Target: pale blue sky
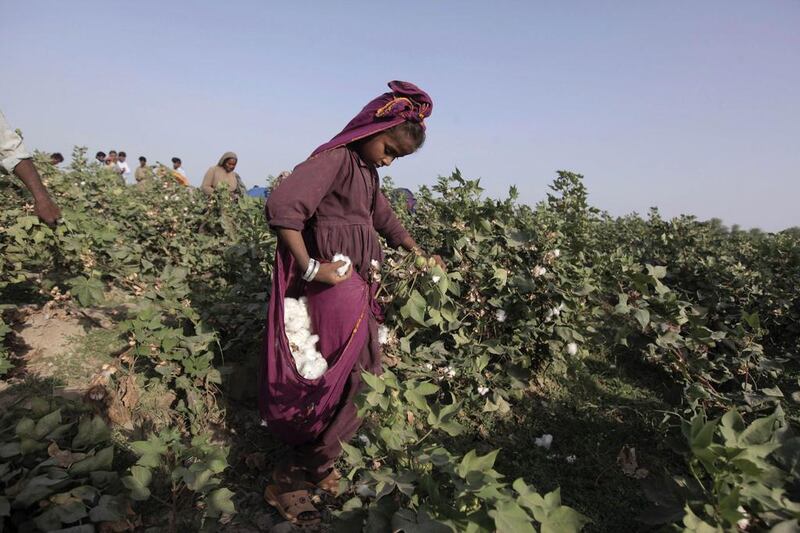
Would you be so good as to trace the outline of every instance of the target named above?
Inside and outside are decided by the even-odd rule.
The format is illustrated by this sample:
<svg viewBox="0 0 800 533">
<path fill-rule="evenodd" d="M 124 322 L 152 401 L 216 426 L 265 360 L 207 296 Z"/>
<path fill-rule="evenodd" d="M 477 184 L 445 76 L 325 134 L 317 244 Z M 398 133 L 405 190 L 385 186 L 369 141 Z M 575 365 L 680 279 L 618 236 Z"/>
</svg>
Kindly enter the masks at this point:
<svg viewBox="0 0 800 533">
<path fill-rule="evenodd" d="M 235 150 L 240 158 L 239 171 L 248 185 L 262 183 L 266 176 L 294 166 L 335 133 L 392 78 L 415 82 L 431 94 L 435 104 L 424 149 L 386 169 L 398 184 L 414 188 L 460 167 L 465 177 L 480 178 L 489 195 L 501 196 L 515 183 L 527 204 L 542 200 L 557 168 L 585 174 L 592 204 L 618 215 L 658 206 L 668 216 L 685 213 L 773 231 L 800 224 L 800 10 L 799 1 L 547 2 L 261 2 L 119 1 L 4 2 L 0 24 L 2 38 L 0 107 L 14 126 L 24 130 L 29 147 L 69 154 L 73 144 L 87 145 L 90 150 L 126 149 L 132 165 L 141 153 L 152 162 L 179 155 L 194 184 L 225 150 Z"/>
</svg>

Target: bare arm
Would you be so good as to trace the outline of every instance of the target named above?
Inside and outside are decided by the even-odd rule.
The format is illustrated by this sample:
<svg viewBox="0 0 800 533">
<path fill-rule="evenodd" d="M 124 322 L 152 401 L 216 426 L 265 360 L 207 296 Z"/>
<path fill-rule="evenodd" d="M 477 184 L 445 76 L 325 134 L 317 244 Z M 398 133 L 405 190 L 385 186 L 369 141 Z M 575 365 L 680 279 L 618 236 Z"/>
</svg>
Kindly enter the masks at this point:
<svg viewBox="0 0 800 533">
<path fill-rule="evenodd" d="M 297 230 L 286 228 L 279 228 L 277 231 L 280 240 L 288 247 L 300 269 L 301 273 L 305 272 L 308 266 L 310 258 L 301 233 Z M 326 283 L 331 285 L 335 285 L 349 278 L 352 274 L 352 266 L 350 266 L 344 276 L 339 276 L 336 269 L 344 265 L 344 261 L 339 261 L 332 263 L 322 263 L 318 272 L 314 280 Z"/>
<path fill-rule="evenodd" d="M 60 216 L 60 210 L 50 196 L 31 160 L 29 159 L 24 159 L 17 164 L 13 171 L 14 174 L 21 179 L 33 196 L 34 200 L 34 208 L 37 215 L 44 222 L 53 227 Z"/>
</svg>

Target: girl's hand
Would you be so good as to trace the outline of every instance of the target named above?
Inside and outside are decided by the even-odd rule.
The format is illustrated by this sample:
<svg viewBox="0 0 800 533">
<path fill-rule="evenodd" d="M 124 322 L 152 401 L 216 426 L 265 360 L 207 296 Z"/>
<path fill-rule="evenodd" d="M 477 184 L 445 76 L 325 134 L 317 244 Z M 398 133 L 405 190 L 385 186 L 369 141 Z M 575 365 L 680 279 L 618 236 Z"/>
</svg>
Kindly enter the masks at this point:
<svg viewBox="0 0 800 533">
<path fill-rule="evenodd" d="M 433 258 L 436 263 L 443 271 L 447 272 L 447 269 L 446 265 L 440 255 L 433 255 L 428 257 Z"/>
<path fill-rule="evenodd" d="M 446 272 L 447 270 L 446 265 L 440 255 L 427 255 L 420 247 L 415 247 L 412 251 L 417 255 L 424 258 L 433 259 L 436 265 Z"/>
<path fill-rule="evenodd" d="M 313 280 L 331 285 L 335 285 L 344 281 L 351 277 L 353 270 L 351 265 L 343 276 L 339 276 L 336 270 L 346 264 L 343 260 L 330 263 L 321 263 L 319 270 Z"/>
</svg>

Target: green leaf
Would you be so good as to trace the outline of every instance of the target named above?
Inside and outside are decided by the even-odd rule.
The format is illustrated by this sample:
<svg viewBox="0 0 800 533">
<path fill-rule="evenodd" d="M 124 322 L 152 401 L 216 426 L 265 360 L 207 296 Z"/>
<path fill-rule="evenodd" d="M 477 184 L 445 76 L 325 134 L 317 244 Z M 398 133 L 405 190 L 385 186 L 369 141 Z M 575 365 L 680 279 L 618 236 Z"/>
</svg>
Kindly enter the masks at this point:
<svg viewBox="0 0 800 533">
<path fill-rule="evenodd" d="M 88 278 L 81 276 L 68 280 L 68 283 L 71 287 L 71 293 L 77 297 L 82 306 L 88 307 L 104 301 L 104 292 L 105 286 L 100 280 L 93 278 Z"/>
<path fill-rule="evenodd" d="M 691 448 L 706 448 L 711 444 L 713 436 L 717 426 L 718 420 L 713 420 L 706 422 L 693 437 L 691 444 Z"/>
<path fill-rule="evenodd" d="M 460 477 L 465 478 L 469 472 L 477 471 L 478 472 L 485 472 L 492 469 L 499 451 L 500 450 L 495 450 L 483 456 L 478 456 L 475 450 L 470 450 L 462 459 L 456 470 L 456 471 Z"/>
<path fill-rule="evenodd" d="M 45 437 L 59 426 L 62 420 L 60 410 L 60 409 L 48 414 L 38 420 L 35 426 L 34 433 L 34 439 L 41 439 Z"/>
<path fill-rule="evenodd" d="M 217 516 L 220 514 L 226 514 L 231 515 L 236 513 L 236 509 L 232 500 L 233 492 L 226 488 L 221 488 L 213 491 L 205 498 L 208 506 L 208 511 L 210 516 Z"/>
<path fill-rule="evenodd" d="M 541 533 L 578 533 L 590 520 L 580 513 L 568 506 L 561 506 L 548 514 L 546 521 L 542 522 L 541 527 Z"/>
<path fill-rule="evenodd" d="M 383 394 L 386 388 L 385 384 L 380 377 L 368 372 L 364 371 L 361 374 L 363 379 L 373 390 L 379 394 Z"/>
<path fill-rule="evenodd" d="M 100 498 L 97 505 L 89 511 L 89 516 L 90 520 L 95 523 L 104 522 L 112 522 L 122 520 L 125 516 L 125 505 L 119 498 L 104 493 Z"/>
<path fill-rule="evenodd" d="M 536 533 L 532 519 L 519 505 L 514 502 L 508 501 L 500 501 L 493 510 L 488 513 L 494 520 L 495 527 L 497 532 L 532 533 Z"/>
<path fill-rule="evenodd" d="M 121 481 L 131 492 L 131 497 L 135 500 L 142 501 L 147 500 L 150 496 L 149 486 L 152 479 L 152 473 L 150 469 L 142 466 L 135 465 L 130 468 L 131 475 L 123 477 Z"/>
<path fill-rule="evenodd" d="M 650 322 L 650 312 L 646 309 L 636 309 L 634 312 L 634 316 L 641 326 L 643 331 Z"/>
<path fill-rule="evenodd" d="M 110 445 L 93 455 L 73 464 L 69 469 L 69 473 L 74 476 L 84 475 L 96 470 L 110 470 L 112 465 L 114 453 L 114 446 Z"/>
<path fill-rule="evenodd" d="M 98 444 L 107 441 L 111 435 L 111 430 L 103 419 L 100 416 L 96 415 L 91 417 L 83 417 L 80 421 L 78 427 L 78 432 L 72 442 L 72 448 L 80 449 Z"/>
<path fill-rule="evenodd" d="M 771 415 L 757 419 L 750 424 L 739 436 L 739 443 L 743 445 L 753 445 L 766 443 L 770 440 L 774 432 L 773 427 L 775 424 L 775 416 Z"/>
</svg>

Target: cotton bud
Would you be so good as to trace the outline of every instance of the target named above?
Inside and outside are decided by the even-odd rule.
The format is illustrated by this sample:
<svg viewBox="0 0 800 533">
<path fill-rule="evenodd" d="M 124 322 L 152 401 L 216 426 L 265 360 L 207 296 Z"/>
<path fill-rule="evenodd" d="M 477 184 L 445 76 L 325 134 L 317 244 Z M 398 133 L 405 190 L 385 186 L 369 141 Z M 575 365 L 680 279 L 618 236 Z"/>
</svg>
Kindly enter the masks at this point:
<svg viewBox="0 0 800 533">
<path fill-rule="evenodd" d="M 427 263 L 425 258 L 421 256 L 417 256 L 415 260 L 415 265 L 417 268 L 421 268 L 425 267 Z"/>
<path fill-rule="evenodd" d="M 570 356 L 572 356 L 576 355 L 578 351 L 578 347 L 576 343 L 572 342 L 571 342 L 567 344 L 567 351 Z"/>
</svg>

